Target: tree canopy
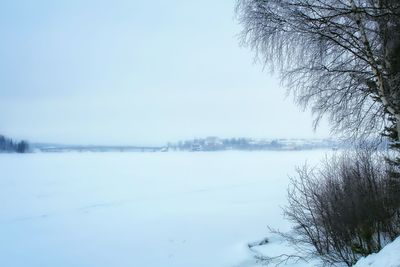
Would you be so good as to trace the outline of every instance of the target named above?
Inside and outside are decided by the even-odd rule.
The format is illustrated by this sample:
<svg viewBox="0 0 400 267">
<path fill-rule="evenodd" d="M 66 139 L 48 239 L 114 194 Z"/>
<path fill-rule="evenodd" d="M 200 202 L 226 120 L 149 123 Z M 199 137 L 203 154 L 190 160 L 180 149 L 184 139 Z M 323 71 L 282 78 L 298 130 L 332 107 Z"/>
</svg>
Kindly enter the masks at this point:
<svg viewBox="0 0 400 267">
<path fill-rule="evenodd" d="M 243 27 L 242 36 L 243 43 L 251 47 L 270 69 L 279 71 L 283 82 L 295 96 L 297 103 L 304 107 L 310 107 L 315 117 L 315 127 L 322 117 L 327 117 L 331 123 L 333 132 L 349 134 L 354 137 L 367 136 L 373 133 L 383 133 L 385 128 L 393 130 L 395 140 L 399 137 L 400 125 L 400 2 L 396 0 L 237 0 L 237 15 Z"/>
</svg>

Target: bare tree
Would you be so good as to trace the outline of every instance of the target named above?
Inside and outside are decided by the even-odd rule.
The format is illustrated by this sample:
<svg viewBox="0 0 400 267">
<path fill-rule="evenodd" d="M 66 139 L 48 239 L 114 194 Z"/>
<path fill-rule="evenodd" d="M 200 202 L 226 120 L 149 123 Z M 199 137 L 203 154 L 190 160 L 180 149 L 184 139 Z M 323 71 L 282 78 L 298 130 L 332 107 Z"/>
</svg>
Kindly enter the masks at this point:
<svg viewBox="0 0 400 267">
<path fill-rule="evenodd" d="M 382 160 L 382 156 L 367 150 L 357 150 L 357 152 L 331 158 L 327 158 L 323 166 L 317 169 L 311 169 L 306 166 L 298 170 L 298 178 L 292 180 L 288 193 L 288 204 L 284 211 L 288 219 L 295 224 L 291 234 L 278 233 L 291 244 L 307 255 L 320 257 L 327 265 L 343 262 L 351 266 L 361 257 L 378 251 L 387 243 L 394 240 L 400 233 L 400 180 L 391 175 L 394 171 L 393 166 Z M 313 249 L 309 249 L 310 245 Z"/>
<path fill-rule="evenodd" d="M 331 123 L 333 132 L 349 134 L 354 137 L 358 137 L 375 133 L 382 133 L 386 126 L 393 130 L 392 138 L 397 141 L 400 136 L 400 2 L 396 0 L 237 0 L 237 12 L 239 20 L 243 26 L 242 41 L 256 51 L 257 55 L 273 70 L 278 70 L 284 83 L 293 93 L 298 103 L 303 107 L 310 106 L 315 116 L 315 128 L 322 117 L 327 117 Z"/>
</svg>

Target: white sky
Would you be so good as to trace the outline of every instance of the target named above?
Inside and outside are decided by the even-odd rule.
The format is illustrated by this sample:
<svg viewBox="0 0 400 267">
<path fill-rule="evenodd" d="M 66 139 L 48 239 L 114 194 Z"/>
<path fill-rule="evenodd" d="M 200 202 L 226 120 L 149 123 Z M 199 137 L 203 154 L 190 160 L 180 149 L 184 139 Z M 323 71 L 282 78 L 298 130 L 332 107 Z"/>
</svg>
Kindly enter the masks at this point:
<svg viewBox="0 0 400 267">
<path fill-rule="evenodd" d="M 234 0 L 204 1 L 172 0 L 138 1 L 130 0 L 67 0 L 63 1 L 43 0 L 15 0 L 1 2 L 0 13 L 0 32 L 2 39 L 0 46 L 0 133 L 33 141 L 88 144 L 162 144 L 169 141 L 213 135 L 224 137 L 327 137 L 329 132 L 326 124 L 313 134 L 311 116 L 294 105 L 291 98 L 285 98 L 285 90 L 280 87 L 278 81 L 258 64 L 254 64 L 254 54 L 249 49 L 240 47 L 238 37 L 241 28 L 234 19 Z"/>
</svg>

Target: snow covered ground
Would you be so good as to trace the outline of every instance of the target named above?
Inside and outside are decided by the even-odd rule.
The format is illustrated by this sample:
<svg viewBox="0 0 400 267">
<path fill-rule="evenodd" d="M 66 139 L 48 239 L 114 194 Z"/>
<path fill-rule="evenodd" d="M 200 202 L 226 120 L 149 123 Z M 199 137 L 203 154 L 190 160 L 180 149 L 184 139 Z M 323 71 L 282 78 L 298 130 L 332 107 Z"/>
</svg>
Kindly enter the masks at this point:
<svg viewBox="0 0 400 267">
<path fill-rule="evenodd" d="M 378 253 L 370 255 L 367 257 L 360 259 L 354 267 L 400 267 L 400 237 L 394 241 L 386 246 Z"/>
<path fill-rule="evenodd" d="M 327 151 L 247 152 L 231 152 L 192 153 L 188 152 L 166 153 L 40 153 L 19 155 L 15 154 L 0 154 L 0 265 L 10 267 L 133 267 L 137 266 L 190 267 L 250 267 L 257 266 L 246 244 L 269 236 L 267 226 L 288 230 L 290 225 L 283 219 L 280 207 L 284 205 L 289 174 L 293 174 L 295 166 L 303 164 L 306 160 L 311 164 L 319 162 Z M 277 254 L 287 246 L 275 241 L 262 249 Z M 301 263 L 293 266 L 310 266 Z"/>
</svg>

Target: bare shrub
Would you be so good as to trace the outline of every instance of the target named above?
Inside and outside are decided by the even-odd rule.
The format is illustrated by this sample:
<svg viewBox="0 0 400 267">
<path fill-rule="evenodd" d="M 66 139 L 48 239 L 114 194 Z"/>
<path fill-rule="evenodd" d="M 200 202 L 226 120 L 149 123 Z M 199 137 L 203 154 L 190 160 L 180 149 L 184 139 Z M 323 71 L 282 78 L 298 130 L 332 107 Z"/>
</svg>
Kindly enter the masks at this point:
<svg viewBox="0 0 400 267">
<path fill-rule="evenodd" d="M 294 223 L 294 234 L 289 239 L 287 234 L 281 234 L 290 242 L 300 248 L 307 248 L 305 252 L 321 258 L 325 264 L 332 264 L 343 262 L 350 266 L 356 262 L 360 257 L 379 251 L 384 245 L 393 240 L 400 234 L 400 180 L 395 166 L 388 164 L 382 155 L 364 149 L 335 156 L 326 159 L 320 168 L 311 168 L 307 166 L 298 169 L 298 177 L 291 179 L 291 185 L 288 190 L 288 204 L 284 209 L 284 213 L 289 220 Z"/>
</svg>

